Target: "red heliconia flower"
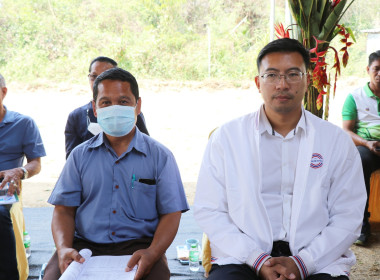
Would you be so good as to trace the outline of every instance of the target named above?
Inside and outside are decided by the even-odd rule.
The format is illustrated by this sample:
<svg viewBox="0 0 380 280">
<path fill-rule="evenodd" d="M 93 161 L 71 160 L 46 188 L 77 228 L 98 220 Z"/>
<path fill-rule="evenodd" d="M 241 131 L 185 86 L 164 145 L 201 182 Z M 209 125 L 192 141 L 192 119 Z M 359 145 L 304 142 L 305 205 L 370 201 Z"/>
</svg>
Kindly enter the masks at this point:
<svg viewBox="0 0 380 280">
<path fill-rule="evenodd" d="M 345 51 L 343 55 L 342 62 L 343 60 L 343 66 L 346 67 L 347 63 L 348 63 L 349 55 L 347 51 Z"/>
<path fill-rule="evenodd" d="M 338 75 L 340 75 L 340 63 L 338 53 L 336 49 L 330 46 L 329 48 L 333 50 L 335 54 L 334 59 L 334 66 L 333 64 L 332 68 L 335 68 L 335 77 L 334 81 L 333 96 L 335 96 L 336 88 L 336 83 Z"/>
<path fill-rule="evenodd" d="M 316 101 L 317 108 L 319 111 L 322 107 L 323 103 L 323 97 L 322 93 L 319 93 L 319 94 Z"/>
<path fill-rule="evenodd" d="M 333 0 L 331 4 L 332 9 L 333 8 L 337 5 L 338 5 L 341 0 Z"/>
<path fill-rule="evenodd" d="M 333 70 L 335 67 L 335 75 L 333 91 L 333 96 L 335 96 L 336 88 L 336 83 L 338 75 L 340 75 L 340 63 L 338 53 L 336 49 L 330 46 L 328 48 L 333 50 L 335 54 L 334 59 L 334 65 L 332 67 Z M 329 75 L 329 85 L 331 81 L 330 76 Z"/>
<path fill-rule="evenodd" d="M 322 95 L 326 94 L 326 92 L 325 88 L 329 86 L 329 83 L 327 75 L 327 64 L 325 61 L 325 56 L 327 52 L 327 50 L 318 52 L 318 46 L 320 43 L 324 43 L 324 41 L 319 40 L 314 37 L 316 41 L 316 47 L 310 50 L 310 53 L 313 53 L 317 56 L 310 58 L 311 62 L 315 64 L 312 75 L 313 86 L 318 90 L 319 94 L 318 98 L 317 99 L 317 109 L 320 110 L 322 106 L 323 102 L 323 98 Z"/>
<path fill-rule="evenodd" d="M 279 24 L 275 24 L 274 28 L 276 32 L 276 36 L 278 39 L 285 38 L 290 38 L 289 30 L 293 30 L 288 27 L 289 28 L 284 29 L 284 27 L 282 23 L 277 23 Z"/>
<path fill-rule="evenodd" d="M 342 37 L 343 35 L 343 39 L 339 40 L 346 45 L 339 50 L 343 52 L 342 63 L 343 61 L 343 67 L 346 67 L 347 63 L 348 63 L 349 55 L 347 50 L 349 46 L 350 46 L 354 43 L 350 42 L 348 42 L 348 40 L 350 36 L 349 31 L 348 33 L 343 25 L 337 25 L 338 29 L 339 27 L 339 32 L 338 32 Z"/>
</svg>

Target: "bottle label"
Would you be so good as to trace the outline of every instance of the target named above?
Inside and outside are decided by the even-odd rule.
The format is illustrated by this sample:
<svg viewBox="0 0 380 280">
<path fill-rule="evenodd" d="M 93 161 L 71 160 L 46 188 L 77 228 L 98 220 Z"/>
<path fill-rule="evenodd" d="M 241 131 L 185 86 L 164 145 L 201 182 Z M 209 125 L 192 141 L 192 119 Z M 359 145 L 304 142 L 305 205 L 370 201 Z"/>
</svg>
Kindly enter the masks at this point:
<svg viewBox="0 0 380 280">
<path fill-rule="evenodd" d="M 189 260 L 192 262 L 198 262 L 199 260 L 199 252 L 197 251 L 190 251 Z"/>
<path fill-rule="evenodd" d="M 24 246 L 25 248 L 29 248 L 31 245 L 30 239 L 29 241 L 24 241 Z"/>
</svg>

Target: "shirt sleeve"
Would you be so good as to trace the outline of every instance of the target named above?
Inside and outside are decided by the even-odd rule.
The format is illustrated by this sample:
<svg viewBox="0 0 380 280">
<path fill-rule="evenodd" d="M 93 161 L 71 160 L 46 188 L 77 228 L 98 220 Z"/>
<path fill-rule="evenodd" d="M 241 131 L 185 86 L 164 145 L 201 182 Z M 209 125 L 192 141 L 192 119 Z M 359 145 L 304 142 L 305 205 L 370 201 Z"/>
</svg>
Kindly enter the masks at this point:
<svg viewBox="0 0 380 280">
<path fill-rule="evenodd" d="M 328 199 L 325 205 L 328 207 L 329 221 L 325 228 L 306 246 L 293 258 L 305 278 L 310 275 L 328 266 L 347 253 L 348 249 L 359 236 L 366 202 L 366 193 L 362 168 L 360 157 L 358 152 L 350 137 L 345 133 L 335 136 L 336 144 L 331 147 L 334 155 L 331 159 L 331 163 L 329 167 L 329 182 Z M 349 268 L 354 263 L 345 263 Z M 346 259 L 342 258 L 342 265 Z M 348 257 L 346 262 L 350 262 Z"/>
<path fill-rule="evenodd" d="M 46 156 L 46 154 L 40 133 L 38 128 L 36 124 L 33 119 L 29 118 L 24 129 L 23 144 L 22 142 L 23 147 L 23 151 L 27 159 L 32 159 L 39 158 L 45 156 Z"/>
<path fill-rule="evenodd" d="M 357 116 L 357 108 L 356 103 L 352 95 L 353 94 L 349 94 L 346 99 L 342 109 L 342 119 L 345 120 L 356 120 Z"/>
<path fill-rule="evenodd" d="M 189 208 L 180 176 L 179 170 L 173 155 L 170 151 L 166 157 L 161 157 L 164 162 L 157 164 L 163 167 L 158 171 L 157 186 L 157 207 L 159 214 L 166 214 L 175 212 L 179 211 L 184 212 L 190 209 Z"/>
<path fill-rule="evenodd" d="M 81 202 L 82 189 L 82 185 L 78 166 L 79 166 L 78 158 L 79 158 L 78 154 L 74 153 L 70 155 L 66 162 L 59 178 L 48 200 L 49 203 L 54 205 L 75 206 L 80 206 Z M 78 149 L 75 150 L 78 151 Z"/>
</svg>

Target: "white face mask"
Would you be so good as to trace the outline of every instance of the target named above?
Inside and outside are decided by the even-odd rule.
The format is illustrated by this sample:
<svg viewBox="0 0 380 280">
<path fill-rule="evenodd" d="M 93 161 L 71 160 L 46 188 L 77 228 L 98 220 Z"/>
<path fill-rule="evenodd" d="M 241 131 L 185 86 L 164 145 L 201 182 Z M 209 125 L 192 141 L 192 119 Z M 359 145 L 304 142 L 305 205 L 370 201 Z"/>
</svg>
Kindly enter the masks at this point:
<svg viewBox="0 0 380 280">
<path fill-rule="evenodd" d="M 105 133 L 111 136 L 118 137 L 124 136 L 131 132 L 134 126 L 136 121 L 135 116 L 135 107 L 116 105 L 103 108 L 97 108 L 97 119 L 98 123 Z"/>
<path fill-rule="evenodd" d="M 88 131 L 94 135 L 94 136 L 99 134 L 99 133 L 103 132 L 103 131 L 100 125 L 97 123 L 90 122 L 88 125 Z"/>
</svg>

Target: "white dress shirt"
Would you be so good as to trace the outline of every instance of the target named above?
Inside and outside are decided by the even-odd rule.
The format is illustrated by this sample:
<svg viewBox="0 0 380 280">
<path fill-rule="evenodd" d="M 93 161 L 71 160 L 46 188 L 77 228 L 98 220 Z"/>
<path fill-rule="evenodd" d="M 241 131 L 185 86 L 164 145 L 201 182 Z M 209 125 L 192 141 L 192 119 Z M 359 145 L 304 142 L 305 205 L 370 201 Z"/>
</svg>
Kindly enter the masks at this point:
<svg viewBox="0 0 380 280">
<path fill-rule="evenodd" d="M 265 113 L 264 107 L 261 107 L 259 128 L 261 137 L 260 142 L 260 150 L 266 152 L 261 154 L 262 170 L 262 195 L 265 207 L 267 211 L 272 228 L 273 238 L 274 241 L 281 240 L 289 242 L 290 225 L 292 208 L 293 192 L 293 188 L 295 179 L 298 153 L 300 140 L 302 131 L 306 131 L 304 114 L 302 114 L 296 128 L 292 130 L 284 137 L 273 129 Z"/>
</svg>

